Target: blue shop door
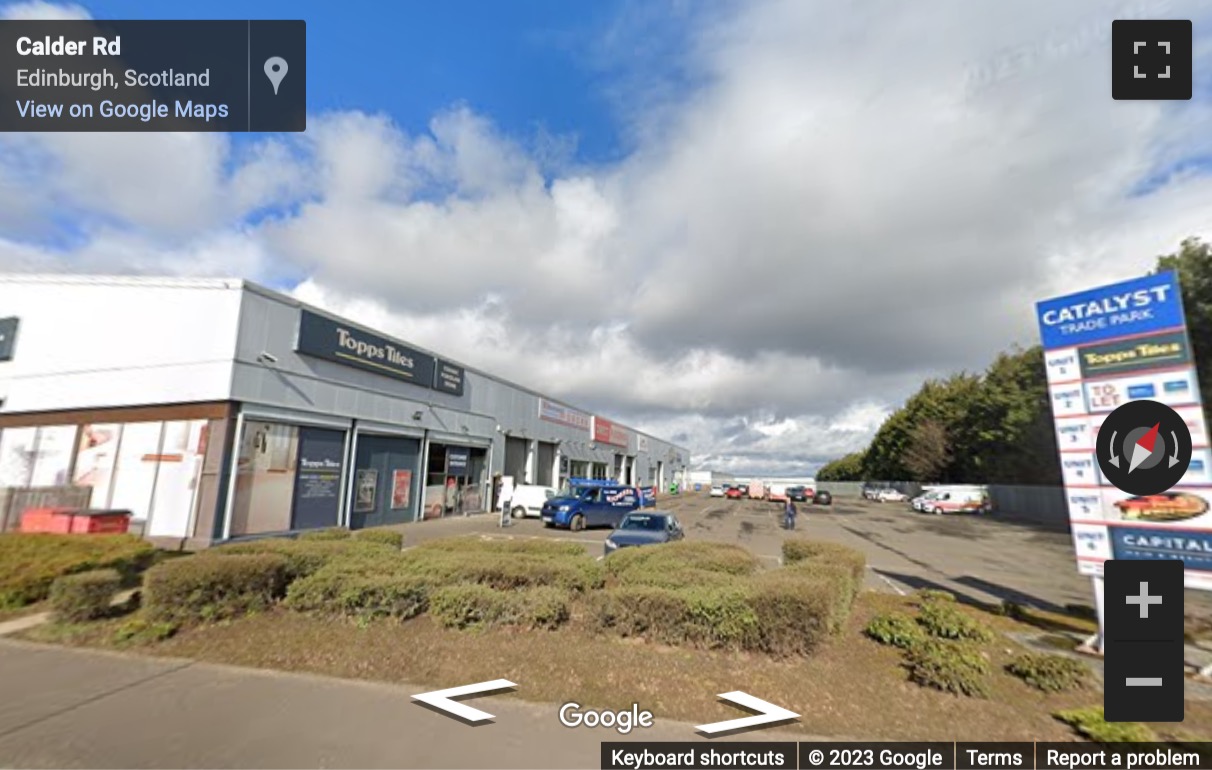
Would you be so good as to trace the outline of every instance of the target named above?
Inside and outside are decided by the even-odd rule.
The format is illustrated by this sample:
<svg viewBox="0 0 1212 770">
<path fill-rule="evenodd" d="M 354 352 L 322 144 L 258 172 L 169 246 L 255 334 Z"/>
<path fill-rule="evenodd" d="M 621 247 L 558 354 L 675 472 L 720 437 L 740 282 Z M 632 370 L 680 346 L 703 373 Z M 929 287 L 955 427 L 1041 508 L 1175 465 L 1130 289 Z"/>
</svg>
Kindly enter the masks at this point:
<svg viewBox="0 0 1212 770">
<path fill-rule="evenodd" d="M 421 489 L 419 474 L 420 440 L 411 438 L 380 436 L 359 434 L 352 477 L 353 491 L 350 521 L 351 530 L 413 521 L 416 517 Z"/>
</svg>

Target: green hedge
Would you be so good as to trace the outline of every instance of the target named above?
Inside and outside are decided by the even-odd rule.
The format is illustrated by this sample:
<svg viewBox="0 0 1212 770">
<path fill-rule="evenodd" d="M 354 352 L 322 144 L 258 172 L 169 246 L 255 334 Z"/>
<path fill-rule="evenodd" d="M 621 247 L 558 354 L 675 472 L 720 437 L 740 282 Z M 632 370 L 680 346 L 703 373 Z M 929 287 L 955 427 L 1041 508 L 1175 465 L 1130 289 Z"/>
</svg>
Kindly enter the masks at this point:
<svg viewBox="0 0 1212 770">
<path fill-rule="evenodd" d="M 266 609 L 285 593 L 289 563 L 286 557 L 280 554 L 219 554 L 208 552 L 199 555 L 165 562 L 147 571 L 144 581 L 144 610 L 149 620 L 185 623 L 190 622 L 206 622 L 230 618 Z"/>
<path fill-rule="evenodd" d="M 298 535 L 298 540 L 306 542 L 309 541 L 321 541 L 348 540 L 351 536 L 351 530 L 341 527 L 333 527 L 331 528 L 319 529 L 306 531 Z"/>
<path fill-rule="evenodd" d="M 55 580 L 61 576 L 99 569 L 114 569 L 119 573 L 124 584 L 130 583 L 154 561 L 155 550 L 150 544 L 130 535 L 67 535 L 32 533 L 0 533 L 0 609 L 15 608 L 46 599 Z"/>
<path fill-rule="evenodd" d="M 757 612 L 748 601 L 748 592 L 742 588 L 697 588 L 674 590 L 649 586 L 622 586 L 606 590 L 593 596 L 591 613 L 598 627 L 625 637 L 642 637 L 661 643 L 709 648 L 740 649 L 760 649 L 761 641 Z"/>
<path fill-rule="evenodd" d="M 633 582 L 628 579 L 630 573 L 650 574 L 655 572 L 677 570 L 695 570 L 738 576 L 751 575 L 757 571 L 759 564 L 757 558 L 741 547 L 718 543 L 681 541 L 672 543 L 636 548 L 622 549 L 612 554 L 605 562 L 608 575 L 622 583 Z"/>
<path fill-rule="evenodd" d="M 749 603 L 755 613 L 759 637 L 759 649 L 775 655 L 809 654 L 833 631 L 837 630 L 848 615 L 850 602 L 838 594 L 837 581 L 777 570 L 757 576 L 749 589 Z"/>
<path fill-rule="evenodd" d="M 422 549 L 418 547 L 400 554 L 400 572 L 421 575 L 439 585 L 478 583 L 500 590 L 518 589 L 527 587 L 549 585 L 572 591 L 582 592 L 601 587 L 604 579 L 601 567 L 582 550 L 577 557 L 540 555 L 524 552 L 494 552 L 474 550 L 466 552 L 448 551 L 437 549 Z"/>
<path fill-rule="evenodd" d="M 402 620 L 416 616 L 426 610 L 431 589 L 430 583 L 420 576 L 387 574 L 327 568 L 291 583 L 287 591 L 285 605 L 294 611 L 345 615 L 363 618 L 390 617 Z"/>
<path fill-rule="evenodd" d="M 783 542 L 782 553 L 784 566 L 793 566 L 808 562 L 833 564 L 845 567 L 849 572 L 857 590 L 861 589 L 866 576 L 866 557 L 861 551 L 837 543 L 799 539 L 788 539 Z"/>
<path fill-rule="evenodd" d="M 52 585 L 50 592 L 50 604 L 54 618 L 57 622 L 68 623 L 79 623 L 104 617 L 110 613 L 112 600 L 122 583 L 122 575 L 115 569 L 103 569 L 67 575 L 56 579 Z"/>
<path fill-rule="evenodd" d="M 353 532 L 353 539 L 357 541 L 370 542 L 391 547 L 396 550 L 402 549 L 404 537 L 402 532 L 386 529 L 373 528 L 367 529 L 357 530 Z"/>
<path fill-rule="evenodd" d="M 537 557 L 564 557 L 587 558 L 587 552 L 583 546 L 575 542 L 557 541 L 538 539 L 521 539 L 487 538 L 472 535 L 437 539 L 418 544 L 413 550 L 420 553 L 439 552 L 464 554 L 474 552 L 497 554 L 524 554 Z"/>
<path fill-rule="evenodd" d="M 337 561 L 346 562 L 360 559 L 389 558 L 398 558 L 399 554 L 380 543 L 365 539 L 311 540 L 299 540 L 279 538 L 266 538 L 222 545 L 207 551 L 208 555 L 276 554 L 285 558 L 287 563 L 287 581 L 289 582 L 316 572 L 329 563 Z"/>
<path fill-rule="evenodd" d="M 447 586 L 434 591 L 430 598 L 430 614 L 440 623 L 448 627 L 465 629 L 499 625 L 519 625 L 534 628 L 555 628 L 569 618 L 568 593 L 552 587 L 540 587 L 519 591 L 501 591 L 481 584 Z"/>
</svg>

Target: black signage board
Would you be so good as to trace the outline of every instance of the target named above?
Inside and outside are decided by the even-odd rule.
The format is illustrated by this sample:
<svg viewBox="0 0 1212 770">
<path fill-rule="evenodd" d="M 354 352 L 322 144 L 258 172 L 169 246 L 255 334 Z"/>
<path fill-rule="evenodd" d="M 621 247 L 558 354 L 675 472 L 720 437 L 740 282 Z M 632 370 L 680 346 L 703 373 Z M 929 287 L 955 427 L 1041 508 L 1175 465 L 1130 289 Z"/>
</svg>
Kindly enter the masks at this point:
<svg viewBox="0 0 1212 770">
<path fill-rule="evenodd" d="M 296 352 L 363 369 L 431 389 L 435 380 L 435 359 L 431 356 L 388 339 L 314 313 L 302 310 Z"/>
<path fill-rule="evenodd" d="M 467 474 L 469 464 L 470 454 L 469 449 L 452 447 L 447 450 L 447 471 L 448 475 L 463 477 Z"/>
<path fill-rule="evenodd" d="M 7 361 L 12 360 L 13 356 L 19 323 L 19 319 L 15 317 L 0 319 L 0 361 Z"/>
<path fill-rule="evenodd" d="M 462 396 L 464 392 L 465 370 L 461 367 L 437 358 L 432 386 L 434 390 L 451 394 L 457 396 Z"/>
<path fill-rule="evenodd" d="M 337 526 L 339 515 L 341 480 L 344 460 L 345 436 L 343 431 L 302 426 L 299 430 L 299 446 L 292 507 L 292 529 L 310 529 Z"/>
</svg>

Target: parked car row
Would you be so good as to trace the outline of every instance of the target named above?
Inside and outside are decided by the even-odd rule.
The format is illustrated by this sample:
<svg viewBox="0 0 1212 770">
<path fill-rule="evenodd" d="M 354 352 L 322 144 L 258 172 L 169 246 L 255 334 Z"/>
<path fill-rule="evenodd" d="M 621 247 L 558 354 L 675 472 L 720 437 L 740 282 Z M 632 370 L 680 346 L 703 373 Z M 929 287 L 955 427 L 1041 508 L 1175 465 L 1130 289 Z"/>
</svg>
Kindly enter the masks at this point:
<svg viewBox="0 0 1212 770">
<path fill-rule="evenodd" d="M 939 485 L 922 487 L 920 493 L 911 499 L 908 495 L 891 487 L 878 487 L 869 485 L 862 488 L 862 496 L 866 499 L 877 502 L 909 502 L 912 509 L 916 511 L 933 514 L 956 513 L 987 513 L 992 511 L 992 504 L 986 487 L 979 485 Z"/>
</svg>

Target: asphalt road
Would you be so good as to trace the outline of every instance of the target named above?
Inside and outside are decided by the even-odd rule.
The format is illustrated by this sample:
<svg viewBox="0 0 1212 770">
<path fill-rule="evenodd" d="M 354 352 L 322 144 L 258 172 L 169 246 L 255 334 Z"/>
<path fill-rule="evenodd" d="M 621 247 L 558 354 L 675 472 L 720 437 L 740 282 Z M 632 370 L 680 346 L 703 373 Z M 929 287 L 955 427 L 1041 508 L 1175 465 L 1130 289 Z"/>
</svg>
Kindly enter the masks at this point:
<svg viewBox="0 0 1212 770">
<path fill-rule="evenodd" d="M 0 766 L 26 768 L 600 768 L 602 741 L 688 741 L 705 748 L 724 747 L 695 733 L 694 725 L 663 720 L 625 735 L 607 728 L 566 727 L 558 721 L 559 704 L 534 704 L 499 694 L 466 702 L 495 716 L 494 721 L 474 727 L 412 702 L 411 696 L 432 689 L 334 679 L 105 652 L 35 645 L 0 639 Z M 763 729 L 722 739 L 763 742 L 813 739 Z"/>
</svg>

